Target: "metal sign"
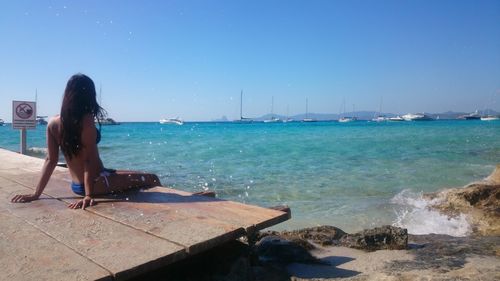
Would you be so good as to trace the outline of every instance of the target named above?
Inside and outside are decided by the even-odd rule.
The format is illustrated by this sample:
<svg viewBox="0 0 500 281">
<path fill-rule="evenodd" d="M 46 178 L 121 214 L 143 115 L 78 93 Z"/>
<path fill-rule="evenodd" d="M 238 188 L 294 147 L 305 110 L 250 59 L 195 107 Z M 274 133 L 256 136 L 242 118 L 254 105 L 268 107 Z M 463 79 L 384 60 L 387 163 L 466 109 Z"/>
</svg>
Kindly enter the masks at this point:
<svg viewBox="0 0 500 281">
<path fill-rule="evenodd" d="M 36 102 L 22 101 L 13 101 L 13 108 L 12 110 L 13 114 L 12 121 L 12 125 L 13 129 L 36 129 Z"/>
</svg>

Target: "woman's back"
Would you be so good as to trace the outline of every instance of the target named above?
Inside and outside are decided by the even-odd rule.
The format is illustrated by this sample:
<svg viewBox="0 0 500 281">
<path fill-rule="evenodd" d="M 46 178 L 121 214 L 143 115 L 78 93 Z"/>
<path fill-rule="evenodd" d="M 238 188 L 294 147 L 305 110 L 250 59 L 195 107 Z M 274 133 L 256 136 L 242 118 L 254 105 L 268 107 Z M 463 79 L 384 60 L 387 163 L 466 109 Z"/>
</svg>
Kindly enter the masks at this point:
<svg viewBox="0 0 500 281">
<path fill-rule="evenodd" d="M 70 172 L 73 182 L 78 183 L 84 183 L 85 161 L 88 156 L 82 150 L 95 150 L 97 152 L 96 140 L 98 139 L 97 132 L 94 123 L 93 117 L 89 114 L 84 117 L 82 121 L 82 132 L 81 136 L 82 142 L 82 149 L 78 154 L 69 157 L 65 154 L 64 156 Z M 62 129 L 61 131 L 62 124 L 60 116 L 54 116 L 49 122 L 47 129 L 47 138 L 50 138 L 57 143 L 58 149 L 61 145 L 62 137 Z M 98 166 L 92 167 L 95 169 L 94 173 L 98 174 L 103 170 L 102 163 L 99 157 L 98 153 L 94 153 L 93 157 L 97 157 Z M 89 146 L 94 146 L 95 148 L 87 147 Z M 89 144 L 90 140 L 94 142 Z"/>
</svg>

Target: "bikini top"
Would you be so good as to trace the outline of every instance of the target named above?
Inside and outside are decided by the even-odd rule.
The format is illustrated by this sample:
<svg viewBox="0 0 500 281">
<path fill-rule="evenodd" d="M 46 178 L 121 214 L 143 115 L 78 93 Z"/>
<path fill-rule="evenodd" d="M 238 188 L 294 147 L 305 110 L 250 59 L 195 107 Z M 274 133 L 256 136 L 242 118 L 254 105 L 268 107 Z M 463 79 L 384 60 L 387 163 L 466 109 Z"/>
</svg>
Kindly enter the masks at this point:
<svg viewBox="0 0 500 281">
<path fill-rule="evenodd" d="M 96 128 L 96 134 L 97 132 L 96 140 L 96 144 L 98 144 L 100 142 L 101 138 L 101 134 L 100 130 Z"/>
</svg>

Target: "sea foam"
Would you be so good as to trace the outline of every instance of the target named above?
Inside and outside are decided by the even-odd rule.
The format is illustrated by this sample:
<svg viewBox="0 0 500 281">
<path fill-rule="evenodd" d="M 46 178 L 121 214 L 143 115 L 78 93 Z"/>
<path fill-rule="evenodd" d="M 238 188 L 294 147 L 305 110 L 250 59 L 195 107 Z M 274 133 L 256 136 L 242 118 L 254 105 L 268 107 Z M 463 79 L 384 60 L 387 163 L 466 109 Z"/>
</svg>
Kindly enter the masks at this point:
<svg viewBox="0 0 500 281">
<path fill-rule="evenodd" d="M 417 193 L 407 190 L 403 190 L 391 199 L 391 203 L 396 204 L 395 211 L 397 217 L 393 223 L 394 226 L 406 228 L 410 234 L 444 234 L 457 237 L 467 236 L 472 230 L 465 214 L 461 214 L 457 216 L 450 217 L 436 210 L 432 209 L 432 206 L 439 204 L 441 199 L 428 199 L 424 198 L 422 193 Z"/>
</svg>

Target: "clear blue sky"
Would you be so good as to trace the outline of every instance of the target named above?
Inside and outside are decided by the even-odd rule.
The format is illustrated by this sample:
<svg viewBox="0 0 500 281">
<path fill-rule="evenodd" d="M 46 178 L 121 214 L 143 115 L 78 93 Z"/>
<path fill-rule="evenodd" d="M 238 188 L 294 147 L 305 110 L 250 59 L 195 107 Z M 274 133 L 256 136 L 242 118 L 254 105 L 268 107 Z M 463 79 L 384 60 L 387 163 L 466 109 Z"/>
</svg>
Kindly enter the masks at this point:
<svg viewBox="0 0 500 281">
<path fill-rule="evenodd" d="M 71 75 L 78 72 L 86 73 L 95 81 L 97 88 L 102 84 L 102 103 L 112 117 L 120 121 L 155 121 L 163 117 L 180 117 L 186 120 L 211 120 L 225 115 L 230 119 L 239 118 L 239 91 L 244 90 L 244 110 L 246 116 L 259 116 L 270 112 L 274 95 L 274 113 L 285 114 L 288 105 L 290 115 L 305 113 L 305 98 L 309 98 L 309 113 L 338 113 L 344 97 L 349 111 L 354 103 L 357 110 L 377 110 L 382 96 L 382 111 L 398 113 L 416 112 L 471 111 L 487 107 L 500 111 L 500 1 L 419 1 L 331 1 L 251 0 L 205 1 L 18 1 L 0 0 L 0 118 L 11 121 L 11 100 L 33 100 L 38 88 L 38 114 L 53 115 L 58 113 L 65 85 Z"/>
</svg>

